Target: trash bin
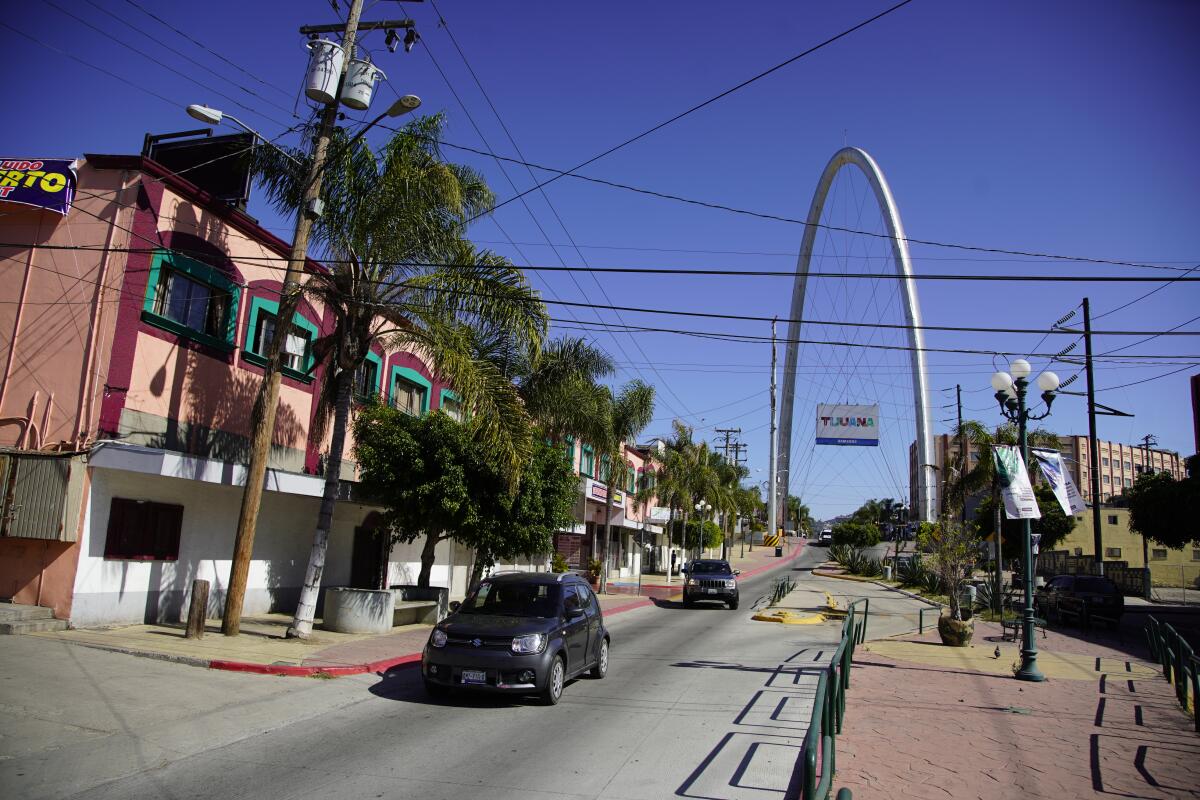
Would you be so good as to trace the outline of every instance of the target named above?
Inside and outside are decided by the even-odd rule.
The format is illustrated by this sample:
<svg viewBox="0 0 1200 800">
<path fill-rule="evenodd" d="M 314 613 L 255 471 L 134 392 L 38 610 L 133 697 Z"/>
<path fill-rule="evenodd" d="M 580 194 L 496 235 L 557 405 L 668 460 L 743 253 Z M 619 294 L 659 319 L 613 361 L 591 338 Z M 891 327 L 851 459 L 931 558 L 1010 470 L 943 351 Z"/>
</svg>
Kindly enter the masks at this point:
<svg viewBox="0 0 1200 800">
<path fill-rule="evenodd" d="M 783 557 L 783 548 L 780 544 L 775 547 L 775 557 Z"/>
<path fill-rule="evenodd" d="M 893 569 L 891 565 L 885 565 L 883 568 L 884 579 L 889 581 L 892 580 Z"/>
<path fill-rule="evenodd" d="M 959 595 L 960 609 L 964 620 L 970 619 L 973 613 L 973 609 L 977 594 L 977 587 L 971 583 L 963 587 Z"/>
</svg>

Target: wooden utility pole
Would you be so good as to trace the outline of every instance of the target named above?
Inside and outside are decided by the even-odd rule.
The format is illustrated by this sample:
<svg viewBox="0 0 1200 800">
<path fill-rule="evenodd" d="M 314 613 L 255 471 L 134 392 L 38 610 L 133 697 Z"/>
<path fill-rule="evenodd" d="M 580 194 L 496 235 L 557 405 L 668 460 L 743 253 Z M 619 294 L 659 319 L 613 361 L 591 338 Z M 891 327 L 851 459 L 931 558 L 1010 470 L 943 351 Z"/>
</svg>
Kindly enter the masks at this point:
<svg viewBox="0 0 1200 800">
<path fill-rule="evenodd" d="M 1152 580 L 1151 580 L 1147 537 L 1143 531 L 1142 538 L 1143 561 L 1145 570 L 1143 584 L 1144 599 L 1150 600 L 1152 593 Z M 1142 437 L 1143 449 L 1143 471 L 1152 472 L 1150 468 L 1151 458 L 1151 447 L 1158 444 L 1156 439 L 1151 433 Z"/>
<path fill-rule="evenodd" d="M 1104 576 L 1104 554 L 1102 540 L 1101 511 L 1101 492 L 1100 460 L 1098 444 L 1093 368 L 1090 305 L 1089 298 L 1085 297 L 1082 303 L 1084 328 L 1085 362 L 1089 440 L 1090 479 L 1092 502 L 1092 514 L 1095 562 L 1099 575 Z"/>
<path fill-rule="evenodd" d="M 776 344 L 776 320 L 773 318 L 771 332 L 770 418 L 769 471 L 768 506 L 768 535 L 775 536 L 778 518 L 777 500 L 778 482 L 777 474 L 778 450 L 776 414 L 776 363 L 777 359 Z"/>
<path fill-rule="evenodd" d="M 228 636 L 238 636 L 255 534 L 275 425 L 281 380 L 282 350 L 300 295 L 299 277 L 302 273 L 307 256 L 307 245 L 314 220 L 320 216 L 320 194 L 323 170 L 329 143 L 337 118 L 341 85 L 353 56 L 363 0 L 351 0 L 349 14 L 343 30 L 345 53 L 337 91 L 322 113 L 301 205 L 298 210 L 293 241 L 284 277 L 275 329 L 266 354 L 267 366 L 251 415 L 251 445 L 222 622 L 222 632 Z"/>
</svg>

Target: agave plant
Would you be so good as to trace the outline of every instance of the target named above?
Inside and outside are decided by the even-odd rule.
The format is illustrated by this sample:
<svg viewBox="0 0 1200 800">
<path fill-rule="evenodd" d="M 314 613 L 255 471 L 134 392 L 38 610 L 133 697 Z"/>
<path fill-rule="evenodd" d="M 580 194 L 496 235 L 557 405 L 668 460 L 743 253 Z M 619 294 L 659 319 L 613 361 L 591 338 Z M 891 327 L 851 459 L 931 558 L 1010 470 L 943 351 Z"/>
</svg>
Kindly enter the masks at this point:
<svg viewBox="0 0 1200 800">
<path fill-rule="evenodd" d="M 855 554 L 855 550 L 851 546 L 844 544 L 835 544 L 830 546 L 828 551 L 830 558 L 845 567 L 849 566 L 851 560 Z"/>
<path fill-rule="evenodd" d="M 875 558 L 865 557 L 860 574 L 867 577 L 873 577 L 881 575 L 883 571 L 881 561 Z"/>
<path fill-rule="evenodd" d="M 917 586 L 921 584 L 924 567 L 919 557 L 914 557 L 913 559 L 898 562 L 896 573 L 897 578 L 903 586 Z"/>
</svg>

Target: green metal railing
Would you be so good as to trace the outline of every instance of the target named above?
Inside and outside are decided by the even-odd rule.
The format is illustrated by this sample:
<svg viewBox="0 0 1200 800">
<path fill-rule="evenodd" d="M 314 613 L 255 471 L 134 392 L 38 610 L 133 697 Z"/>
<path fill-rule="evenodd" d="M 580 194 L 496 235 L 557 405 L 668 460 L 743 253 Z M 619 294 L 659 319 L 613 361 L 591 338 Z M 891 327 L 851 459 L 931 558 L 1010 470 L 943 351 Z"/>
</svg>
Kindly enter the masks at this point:
<svg viewBox="0 0 1200 800">
<path fill-rule="evenodd" d="M 1187 641 L 1169 624 L 1163 623 L 1148 615 L 1145 630 L 1151 655 L 1161 665 L 1164 678 L 1174 685 L 1177 699 L 1184 709 L 1192 714 L 1196 731 L 1200 733 L 1200 676 L 1200 663 Z"/>
<path fill-rule="evenodd" d="M 921 634 L 924 632 L 924 618 L 926 613 L 935 613 L 940 616 L 942 610 L 942 606 L 935 606 L 933 607 L 926 607 L 919 609 L 918 615 L 919 617 L 919 629 L 918 633 Z"/>
<path fill-rule="evenodd" d="M 842 732 L 845 710 L 845 695 L 850 683 L 850 673 L 856 646 L 864 642 L 869 614 L 869 598 L 862 598 L 849 604 L 846 618 L 843 622 L 841 639 L 829 666 L 822 671 L 819 677 L 814 706 L 802 753 L 802 800 L 828 800 L 836 767 L 836 736 Z M 844 788 L 837 793 L 837 800 L 852 800 L 850 791 Z"/>
<path fill-rule="evenodd" d="M 795 588 L 795 583 L 791 576 L 784 576 L 776 580 L 772 593 L 771 605 L 775 605 Z"/>
</svg>

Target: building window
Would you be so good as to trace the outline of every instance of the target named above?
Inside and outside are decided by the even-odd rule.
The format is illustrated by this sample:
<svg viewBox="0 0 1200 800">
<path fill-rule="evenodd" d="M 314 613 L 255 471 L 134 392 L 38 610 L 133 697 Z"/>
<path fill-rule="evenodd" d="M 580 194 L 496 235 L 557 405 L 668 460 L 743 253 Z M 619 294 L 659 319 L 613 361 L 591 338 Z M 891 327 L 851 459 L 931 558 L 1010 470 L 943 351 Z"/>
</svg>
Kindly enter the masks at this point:
<svg viewBox="0 0 1200 800">
<path fill-rule="evenodd" d="M 391 369 L 391 376 L 388 393 L 388 402 L 390 406 L 413 416 L 421 416 L 429 412 L 432 383 L 414 369 L 393 365 Z"/>
<path fill-rule="evenodd" d="M 354 378 L 354 395 L 361 403 L 378 398 L 380 363 L 378 359 L 369 357 L 357 369 Z"/>
<path fill-rule="evenodd" d="M 1113 525 L 1118 525 L 1118 515 L 1108 515 L 1107 518 L 1108 524 Z"/>
<path fill-rule="evenodd" d="M 575 441 L 573 437 L 569 435 L 564 437 L 563 445 L 565 452 L 572 467 L 574 466 L 575 448 Z"/>
<path fill-rule="evenodd" d="M 653 490 L 656 485 L 656 474 L 654 470 L 649 469 L 644 472 L 644 488 L 648 490 Z"/>
<path fill-rule="evenodd" d="M 1131 479 L 1129 478 L 1124 478 L 1123 481 L 1123 485 L 1126 487 L 1131 487 L 1132 483 Z"/>
<path fill-rule="evenodd" d="M 426 392 L 425 388 L 402 377 L 397 377 L 394 384 L 392 394 L 392 406 L 412 416 L 420 416 L 425 405 Z"/>
<path fill-rule="evenodd" d="M 611 465 L 608 453 L 602 454 L 600 462 L 600 470 L 599 479 L 603 482 L 607 483 L 610 482 L 611 474 Z"/>
<path fill-rule="evenodd" d="M 444 389 L 441 392 L 440 402 L 439 406 L 441 410 L 453 419 L 460 422 L 463 420 L 463 413 L 461 401 L 457 395 L 450 390 Z"/>
<path fill-rule="evenodd" d="M 1192 561 L 1200 561 L 1200 549 L 1193 549 L 1192 554 Z"/>
<path fill-rule="evenodd" d="M 1102 460 L 1102 466 L 1106 467 L 1110 467 L 1110 462 L 1108 457 L 1103 457 Z"/>
<path fill-rule="evenodd" d="M 626 464 L 627 487 L 627 491 L 632 494 L 637 492 L 638 478 L 638 473 L 633 464 L 631 462 Z"/>
<path fill-rule="evenodd" d="M 289 377 L 307 383 L 313 380 L 311 373 L 314 363 L 311 346 L 319 334 L 317 326 L 298 312 L 295 312 L 281 347 L 281 371 Z M 266 356 L 279 321 L 279 303 L 259 296 L 251 299 L 246 341 L 243 347 L 243 358 L 246 362 L 264 367 L 268 364 Z"/>
<path fill-rule="evenodd" d="M 311 334 L 304 329 L 294 324 L 285 336 L 282 346 L 282 367 L 296 373 L 303 373 L 307 371 Z M 251 352 L 265 359 L 279 321 L 277 315 L 260 308 L 257 318 L 253 336 Z"/>
<path fill-rule="evenodd" d="M 1122 552 L 1121 548 L 1117 547 L 1107 547 L 1104 551 L 1105 558 L 1110 558 L 1117 559 L 1121 558 Z"/>
<path fill-rule="evenodd" d="M 1102 478 L 1102 482 L 1105 484 L 1110 484 L 1110 477 L 1107 475 L 1103 475 Z"/>
<path fill-rule="evenodd" d="M 1151 551 L 1151 560 L 1165 560 L 1167 557 L 1167 549 L 1152 548 Z"/>
<path fill-rule="evenodd" d="M 1131 461 L 1128 460 L 1124 461 L 1124 468 L 1127 472 L 1132 470 L 1132 466 Z"/>
<path fill-rule="evenodd" d="M 172 253 L 157 253 L 152 261 L 143 308 L 142 319 L 148 323 L 180 335 L 228 350 L 233 348 L 238 285 L 216 269 Z"/>
<path fill-rule="evenodd" d="M 580 473 L 587 477 L 594 477 L 595 464 L 594 449 L 589 445 L 583 445 L 580 466 Z"/>
<path fill-rule="evenodd" d="M 104 558 L 111 559 L 153 561 L 176 561 L 178 557 L 183 506 L 120 498 L 112 498 L 104 551 Z"/>
</svg>

